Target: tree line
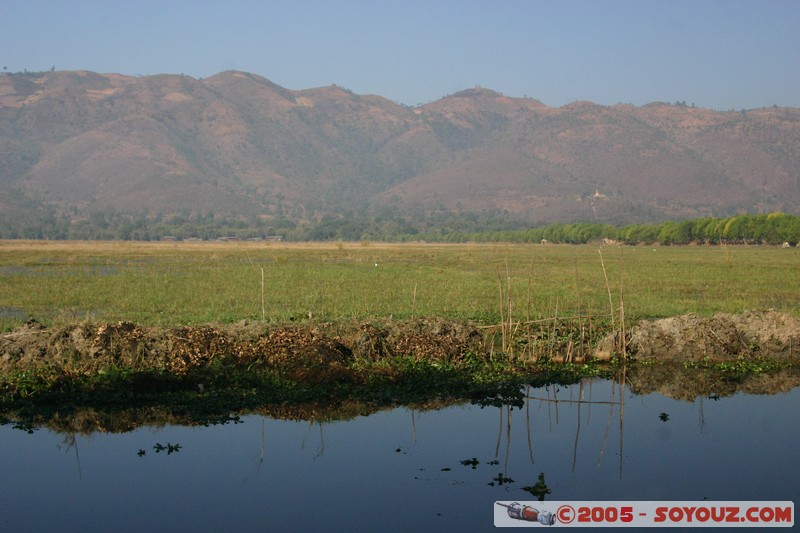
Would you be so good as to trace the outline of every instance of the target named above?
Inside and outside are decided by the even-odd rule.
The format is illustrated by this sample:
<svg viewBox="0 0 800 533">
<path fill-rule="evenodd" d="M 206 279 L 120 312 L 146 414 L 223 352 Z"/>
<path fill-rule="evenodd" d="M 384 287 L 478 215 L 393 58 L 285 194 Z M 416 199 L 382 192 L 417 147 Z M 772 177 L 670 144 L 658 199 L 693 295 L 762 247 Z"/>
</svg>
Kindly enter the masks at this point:
<svg viewBox="0 0 800 533">
<path fill-rule="evenodd" d="M 581 244 L 605 239 L 630 245 L 658 243 L 662 245 L 707 244 L 762 244 L 781 245 L 785 243 L 795 247 L 800 241 L 800 217 L 783 213 L 753 215 L 746 214 L 723 218 L 708 217 L 682 221 L 671 221 L 655 224 L 632 224 L 620 227 L 605 224 L 585 223 L 554 224 L 520 231 L 488 232 L 465 236 L 466 240 L 491 242 L 497 241 L 531 243 L 542 242 Z"/>
<path fill-rule="evenodd" d="M 606 240 L 632 245 L 658 243 L 662 245 L 703 244 L 746 244 L 797 245 L 800 240 L 800 216 L 783 213 L 759 214 L 745 214 L 724 218 L 707 217 L 689 220 L 619 226 L 587 222 L 542 225 L 534 227 L 502 213 L 456 213 L 444 211 L 424 214 L 410 214 L 390 211 L 370 215 L 351 212 L 325 216 L 316 221 L 300 223 L 284 217 L 265 219 L 254 216 L 176 215 L 167 216 L 123 213 L 111 210 L 106 212 L 97 211 L 83 217 L 31 211 L 25 216 L 5 216 L 0 212 L 0 239 L 90 240 L 125 240 L 152 241 L 166 238 L 211 240 L 223 238 L 256 239 L 277 236 L 286 241 L 315 241 L 466 242 L 567 243 L 578 244 Z"/>
</svg>

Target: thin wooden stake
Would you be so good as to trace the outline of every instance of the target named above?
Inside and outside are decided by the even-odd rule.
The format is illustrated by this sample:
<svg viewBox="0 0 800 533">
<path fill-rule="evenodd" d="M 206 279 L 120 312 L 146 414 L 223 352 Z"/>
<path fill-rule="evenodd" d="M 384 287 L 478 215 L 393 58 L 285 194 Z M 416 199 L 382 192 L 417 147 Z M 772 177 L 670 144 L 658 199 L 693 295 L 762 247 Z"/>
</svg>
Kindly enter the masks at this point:
<svg viewBox="0 0 800 533">
<path fill-rule="evenodd" d="M 264 321 L 265 319 L 265 276 L 264 269 L 265 268 L 261 267 L 261 320 Z"/>
<path fill-rule="evenodd" d="M 501 340 L 502 350 L 505 354 L 506 350 L 506 328 L 504 314 L 504 297 L 503 293 L 502 280 L 500 275 L 499 266 L 497 269 L 497 273 L 499 292 L 500 323 L 501 325 Z"/>
<path fill-rule="evenodd" d="M 601 264 L 603 272 L 607 290 L 610 309 L 610 314 L 612 322 L 612 330 L 616 329 L 615 325 L 614 314 L 615 314 L 611 292 L 610 286 L 602 254 L 602 250 L 598 249 L 598 253 L 600 254 Z"/>
<path fill-rule="evenodd" d="M 415 318 L 416 302 L 417 287 L 417 283 L 415 283 L 413 292 L 412 313 L 412 320 Z"/>
</svg>

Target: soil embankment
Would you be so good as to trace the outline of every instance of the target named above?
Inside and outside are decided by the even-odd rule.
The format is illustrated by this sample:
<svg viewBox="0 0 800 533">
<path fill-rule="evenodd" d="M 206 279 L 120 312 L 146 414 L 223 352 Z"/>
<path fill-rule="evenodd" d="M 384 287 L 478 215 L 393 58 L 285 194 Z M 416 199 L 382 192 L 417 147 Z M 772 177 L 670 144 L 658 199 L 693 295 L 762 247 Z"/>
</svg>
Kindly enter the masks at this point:
<svg viewBox="0 0 800 533">
<path fill-rule="evenodd" d="M 537 365 L 537 359 L 565 360 L 573 341 L 556 346 L 550 337 L 532 331 L 517 335 L 517 353 L 506 357 L 496 347 L 498 332 L 466 322 L 431 318 L 402 321 L 376 321 L 350 324 L 282 325 L 241 322 L 237 324 L 175 327 L 144 327 L 128 322 L 93 324 L 86 323 L 47 328 L 33 320 L 12 332 L 0 335 L 0 379 L 0 392 L 8 399 L 11 411 L 0 413 L 0 424 L 12 419 L 21 427 L 48 425 L 70 431 L 127 430 L 143 423 L 225 423 L 239 412 L 261 412 L 274 416 L 307 419 L 336 419 L 366 414 L 402 399 L 422 408 L 428 400 L 432 407 L 465 398 L 504 403 L 513 401 L 521 383 L 540 377 L 543 381 L 573 383 L 599 367 L 574 365 L 575 374 L 557 375 L 564 365 Z M 714 400 L 740 392 L 767 394 L 788 391 L 800 384 L 800 318 L 772 311 L 751 311 L 735 315 L 719 314 L 706 319 L 693 314 L 637 323 L 625 334 L 629 365 L 613 368 L 637 395 L 657 392 L 668 397 L 690 401 L 702 396 Z M 600 360 L 619 354 L 620 334 L 603 337 L 594 351 Z M 367 387 L 356 397 L 331 395 L 343 383 Z M 57 400 L 58 409 L 37 409 L 34 404 L 41 397 Z M 538 337 L 540 354 L 519 350 L 519 345 L 532 346 Z M 324 391 L 323 395 L 306 394 L 306 386 Z M 213 378 L 230 374 L 235 378 L 215 383 Z M 462 375 L 439 370 L 467 369 Z M 144 398 L 144 406 L 127 404 Z M 78 402 L 68 410 L 63 402 Z M 173 400 L 158 403 L 174 392 Z"/>
<path fill-rule="evenodd" d="M 330 324 L 283 326 L 245 322 L 225 325 L 187 326 L 175 328 L 145 327 L 129 322 L 94 324 L 87 323 L 47 328 L 35 321 L 30 321 L 11 333 L 0 335 L 0 373 L 15 369 L 38 368 L 51 365 L 83 372 L 114 366 L 136 369 L 164 369 L 176 375 L 213 364 L 248 366 L 255 362 L 288 370 L 288 377 L 301 381 L 336 381 L 353 360 L 374 361 L 400 354 L 418 360 L 455 362 L 466 355 L 483 353 L 484 337 L 476 327 L 468 323 L 439 319 L 420 319 L 411 321 L 342 325 Z"/>
<path fill-rule="evenodd" d="M 704 361 L 720 362 L 747 359 L 763 359 L 777 361 L 800 362 L 800 318 L 771 310 L 763 311 L 746 311 L 740 314 L 718 313 L 711 317 L 703 317 L 693 314 L 639 322 L 626 334 L 626 349 L 637 361 L 693 363 Z M 611 352 L 619 347 L 619 334 L 615 333 L 603 339 L 598 345 L 594 355 L 601 359 L 608 358 Z"/>
<path fill-rule="evenodd" d="M 0 336 L 0 374 L 13 369 L 38 368 L 49 365 L 86 370 L 97 370 L 113 365 L 131 368 L 161 368 L 179 376 L 192 369 L 215 363 L 247 365 L 257 360 L 270 366 L 296 370 L 293 379 L 332 381 L 354 360 L 374 362 L 397 355 L 417 360 L 458 362 L 465 357 L 489 358 L 496 351 L 494 335 L 468 322 L 428 318 L 402 321 L 381 321 L 347 324 L 304 324 L 284 326 L 247 322 L 223 325 L 187 326 L 172 328 L 139 326 L 130 322 L 94 324 L 86 323 L 48 328 L 32 320 L 12 332 Z M 766 360 L 800 363 L 800 318 L 776 311 L 748 311 L 740 314 L 719 313 L 711 317 L 702 317 L 692 314 L 638 322 L 625 333 L 626 352 L 637 361 L 665 363 L 688 363 L 745 360 Z M 621 352 L 620 332 L 603 337 L 594 350 L 595 358 L 604 361 Z M 543 355 L 531 352 L 523 358 L 532 361 Z"/>
</svg>

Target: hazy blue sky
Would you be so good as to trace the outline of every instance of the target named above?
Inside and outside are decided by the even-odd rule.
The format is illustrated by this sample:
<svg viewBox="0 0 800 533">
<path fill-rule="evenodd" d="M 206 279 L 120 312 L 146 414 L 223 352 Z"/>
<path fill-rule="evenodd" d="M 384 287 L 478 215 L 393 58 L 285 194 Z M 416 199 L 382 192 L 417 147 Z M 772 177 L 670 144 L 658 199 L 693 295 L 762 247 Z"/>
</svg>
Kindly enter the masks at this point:
<svg viewBox="0 0 800 533">
<path fill-rule="evenodd" d="M 292 90 L 337 84 L 360 94 L 377 94 L 412 106 L 478 85 L 516 97 L 529 96 L 556 107 L 581 99 L 603 104 L 687 101 L 703 107 L 727 110 L 777 105 L 800 107 L 800 0 L 371 0 L 271 1 L 135 0 L 0 0 L 0 66 L 11 70 L 81 69 L 137 75 L 172 73 L 204 78 L 229 68 L 253 72 Z"/>
</svg>

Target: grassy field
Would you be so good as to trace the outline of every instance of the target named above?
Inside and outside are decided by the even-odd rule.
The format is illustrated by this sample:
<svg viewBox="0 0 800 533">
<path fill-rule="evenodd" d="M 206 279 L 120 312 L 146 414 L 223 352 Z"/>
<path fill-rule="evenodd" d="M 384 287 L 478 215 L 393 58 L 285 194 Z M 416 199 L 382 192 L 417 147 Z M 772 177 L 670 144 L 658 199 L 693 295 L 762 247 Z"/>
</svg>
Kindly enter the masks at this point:
<svg viewBox="0 0 800 533">
<path fill-rule="evenodd" d="M 496 324 L 510 312 L 514 321 L 579 315 L 599 316 L 617 313 L 622 295 L 627 319 L 667 316 L 691 312 L 702 314 L 771 308 L 800 315 L 800 250 L 761 246 L 622 247 L 590 245 L 406 244 L 346 243 L 302 244 L 191 242 L 171 243 L 0 241 L 0 330 L 9 330 L 32 317 L 46 324 L 80 321 L 131 321 L 144 325 L 187 325 L 260 319 L 276 322 L 435 316 L 470 319 L 483 324 Z"/>
</svg>

